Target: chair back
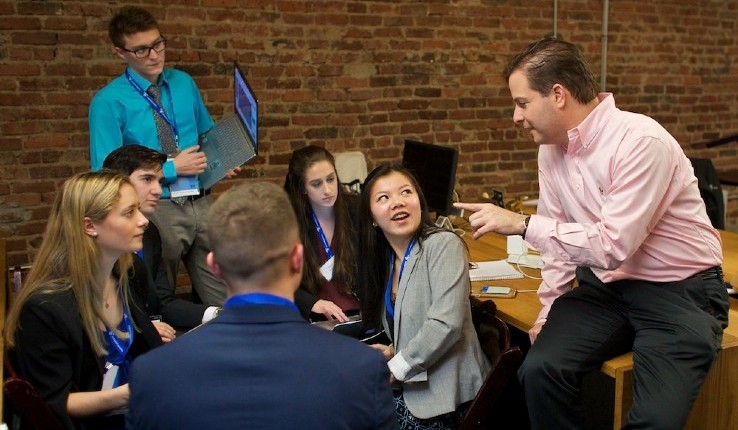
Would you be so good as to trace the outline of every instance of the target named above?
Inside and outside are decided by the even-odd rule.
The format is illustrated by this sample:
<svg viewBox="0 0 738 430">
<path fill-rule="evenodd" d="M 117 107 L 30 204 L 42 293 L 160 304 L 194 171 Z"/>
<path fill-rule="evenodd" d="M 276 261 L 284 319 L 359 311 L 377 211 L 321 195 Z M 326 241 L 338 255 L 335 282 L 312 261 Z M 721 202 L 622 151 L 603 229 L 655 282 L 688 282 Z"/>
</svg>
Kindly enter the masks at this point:
<svg viewBox="0 0 738 430">
<path fill-rule="evenodd" d="M 500 416 L 501 411 L 496 411 L 493 406 L 504 392 L 510 379 L 514 377 L 523 360 L 523 355 L 519 347 L 510 347 L 510 333 L 506 323 L 496 316 L 496 306 L 493 301 L 481 301 L 472 297 L 472 317 L 482 349 L 490 361 L 492 367 L 482 386 L 472 402 L 458 430 L 463 430 L 501 428 L 499 423 L 504 422 L 504 416 Z"/>
<path fill-rule="evenodd" d="M 725 203 L 719 176 L 711 160 L 698 158 L 689 158 L 692 164 L 695 175 L 698 180 L 698 187 L 702 198 L 706 207 L 707 214 L 714 228 L 719 229 L 725 229 Z"/>
<path fill-rule="evenodd" d="M 48 405 L 29 382 L 19 377 L 15 372 L 7 351 L 5 351 L 4 356 L 5 378 L 3 382 L 3 392 L 12 405 L 14 410 L 23 422 L 30 424 L 31 428 L 37 430 L 64 430 L 59 420 Z"/>
<path fill-rule="evenodd" d="M 482 349 L 485 354 L 493 366 L 499 359 L 503 352 L 510 348 L 510 333 L 507 324 L 496 316 L 496 305 L 494 301 L 490 300 L 483 301 L 471 296 L 470 298 L 472 309 L 472 320 Z"/>
<path fill-rule="evenodd" d="M 345 191 L 350 192 L 359 193 L 362 185 L 368 173 L 366 162 L 363 152 L 359 151 L 348 151 L 334 154 L 336 168 L 337 174 Z"/>
</svg>

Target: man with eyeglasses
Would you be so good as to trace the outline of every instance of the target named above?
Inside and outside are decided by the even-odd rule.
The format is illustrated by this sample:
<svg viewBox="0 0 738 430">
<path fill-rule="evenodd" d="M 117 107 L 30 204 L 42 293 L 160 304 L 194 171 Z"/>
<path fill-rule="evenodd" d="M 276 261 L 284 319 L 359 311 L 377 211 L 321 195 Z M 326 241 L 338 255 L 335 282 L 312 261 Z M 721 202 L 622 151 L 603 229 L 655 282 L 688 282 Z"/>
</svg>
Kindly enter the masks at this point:
<svg viewBox="0 0 738 430">
<path fill-rule="evenodd" d="M 162 169 L 165 184 L 159 209 L 150 219 L 159 227 L 162 243 L 162 263 L 166 268 L 168 281 L 175 286 L 180 260 L 184 262 L 192 283 L 192 287 L 204 304 L 221 307 L 225 298 L 225 285 L 212 274 L 204 260 L 209 250 L 205 216 L 212 202 L 209 191 L 201 189 L 197 176 L 205 170 L 207 160 L 204 153 L 198 151 L 198 137 L 213 127 L 213 122 L 204 104 L 195 81 L 185 72 L 164 67 L 167 40 L 160 32 L 157 20 L 147 11 L 137 7 L 127 7 L 120 10 L 109 23 L 108 32 L 114 47 L 114 54 L 128 65 L 125 72 L 106 85 L 93 97 L 89 111 L 91 167 L 96 170 L 101 168 L 107 155 L 123 145 L 138 144 L 168 154 Z"/>
</svg>

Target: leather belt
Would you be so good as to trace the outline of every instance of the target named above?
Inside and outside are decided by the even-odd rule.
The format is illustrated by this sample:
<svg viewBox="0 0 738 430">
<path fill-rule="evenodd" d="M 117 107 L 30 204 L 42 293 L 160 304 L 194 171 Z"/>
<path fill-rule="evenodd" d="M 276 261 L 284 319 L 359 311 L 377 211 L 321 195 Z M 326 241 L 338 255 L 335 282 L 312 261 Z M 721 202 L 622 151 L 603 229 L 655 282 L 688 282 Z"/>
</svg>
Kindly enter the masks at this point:
<svg viewBox="0 0 738 430">
<path fill-rule="evenodd" d="M 700 276 L 702 280 L 710 280 L 714 279 L 723 280 L 723 272 L 721 266 L 716 266 L 697 273 L 695 276 Z"/>
</svg>

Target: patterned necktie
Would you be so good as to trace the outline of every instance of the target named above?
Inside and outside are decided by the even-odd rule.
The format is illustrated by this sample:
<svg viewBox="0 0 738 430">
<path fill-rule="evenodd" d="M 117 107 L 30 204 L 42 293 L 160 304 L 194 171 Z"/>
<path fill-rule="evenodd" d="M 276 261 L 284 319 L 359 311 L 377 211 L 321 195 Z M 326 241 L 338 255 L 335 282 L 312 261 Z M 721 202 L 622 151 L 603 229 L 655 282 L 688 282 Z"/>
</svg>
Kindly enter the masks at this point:
<svg viewBox="0 0 738 430">
<path fill-rule="evenodd" d="M 170 158 L 174 157 L 178 154 L 178 150 L 172 129 L 165 119 L 157 111 L 152 110 L 156 126 L 159 143 L 162 151 L 164 153 Z M 153 84 L 147 89 L 147 93 L 161 106 L 161 92 L 159 86 Z M 187 201 L 187 197 L 170 197 L 170 200 L 179 205 L 183 204 Z"/>
</svg>

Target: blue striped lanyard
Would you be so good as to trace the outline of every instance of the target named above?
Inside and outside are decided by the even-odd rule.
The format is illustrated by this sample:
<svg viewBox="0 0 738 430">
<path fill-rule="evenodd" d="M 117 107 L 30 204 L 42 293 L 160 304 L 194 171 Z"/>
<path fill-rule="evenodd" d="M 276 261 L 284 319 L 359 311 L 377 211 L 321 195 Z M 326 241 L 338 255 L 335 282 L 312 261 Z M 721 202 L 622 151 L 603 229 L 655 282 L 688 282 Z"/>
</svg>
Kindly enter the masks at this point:
<svg viewBox="0 0 738 430">
<path fill-rule="evenodd" d="M 390 266 L 385 295 L 385 302 L 387 311 L 394 320 L 394 307 L 392 303 L 391 296 L 392 285 L 394 270 L 395 255 L 393 251 L 390 256 Z M 398 288 L 404 271 L 405 265 L 409 258 L 412 250 L 417 240 L 415 236 L 407 247 L 401 264 L 398 279 Z"/>
<path fill-rule="evenodd" d="M 110 328 L 106 328 L 105 336 L 109 345 L 113 348 L 112 351 L 108 351 L 108 360 L 113 364 L 123 367 L 129 349 L 133 343 L 134 335 L 134 329 L 128 313 L 127 306 L 123 303 L 123 318 L 121 323 L 122 331 L 128 334 L 128 339 L 119 339 L 116 335 Z"/>
<path fill-rule="evenodd" d="M 329 244 L 325 235 L 318 219 L 314 211 L 311 210 L 311 212 L 315 227 L 317 231 L 328 260 L 332 258 L 334 254 Z"/>
<path fill-rule="evenodd" d="M 174 115 L 171 120 L 161 105 L 154 100 L 132 77 L 128 69 L 126 69 L 125 74 L 128 81 L 134 88 L 149 104 L 155 111 L 159 115 L 164 119 L 171 128 L 177 148 L 179 148 L 179 137 L 177 128 L 174 119 Z M 174 102 L 172 99 L 172 109 L 174 112 Z"/>
<path fill-rule="evenodd" d="M 224 308 L 231 308 L 236 306 L 249 305 L 267 305 L 286 306 L 291 308 L 298 312 L 300 312 L 295 303 L 283 297 L 264 293 L 248 293 L 246 294 L 236 295 L 229 298 L 224 304 Z"/>
</svg>

